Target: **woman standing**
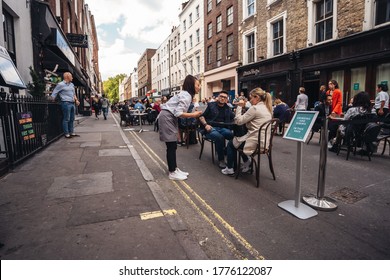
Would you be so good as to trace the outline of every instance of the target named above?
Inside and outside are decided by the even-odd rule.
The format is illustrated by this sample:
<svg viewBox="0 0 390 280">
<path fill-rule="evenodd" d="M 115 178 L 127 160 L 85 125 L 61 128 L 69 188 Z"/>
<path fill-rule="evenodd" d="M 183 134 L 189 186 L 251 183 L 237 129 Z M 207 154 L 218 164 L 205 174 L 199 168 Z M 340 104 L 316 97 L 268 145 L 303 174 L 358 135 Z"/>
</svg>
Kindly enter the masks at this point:
<svg viewBox="0 0 390 280">
<path fill-rule="evenodd" d="M 200 89 L 200 83 L 196 78 L 189 74 L 185 79 L 183 84 L 182 91 L 178 94 L 169 99 L 167 103 L 161 105 L 161 111 L 158 118 L 159 126 L 160 141 L 165 142 L 167 147 L 166 154 L 169 172 L 169 179 L 174 180 L 185 180 L 190 173 L 182 171 L 177 167 L 176 158 L 178 128 L 178 118 L 198 118 L 202 113 L 201 111 L 187 112 L 194 96 L 194 95 L 198 93 Z"/>
<path fill-rule="evenodd" d="M 342 113 L 342 99 L 343 101 L 342 93 L 336 80 L 330 80 L 328 84 L 329 89 L 327 92 L 328 95 L 329 93 L 332 97 L 332 110 L 331 114 L 334 116 L 335 115 L 341 115 Z"/>
<path fill-rule="evenodd" d="M 387 92 L 388 88 L 387 85 L 383 84 L 378 84 L 376 89 L 377 93 L 375 100 L 375 108 L 377 115 L 381 117 L 386 116 L 387 113 L 389 113 L 389 95 Z"/>
<path fill-rule="evenodd" d="M 227 167 L 221 170 L 222 173 L 226 175 L 230 175 L 234 174 L 233 166 L 236 159 L 236 149 L 240 147 L 243 148 L 244 155 L 249 155 L 254 152 L 258 143 L 258 132 L 262 124 L 272 119 L 272 99 L 271 95 L 260 88 L 255 88 L 249 94 L 251 106 L 242 116 L 242 109 L 245 105 L 245 100 L 240 100 L 237 107 L 234 123 L 238 125 L 246 125 L 248 131 L 244 136 L 238 137 L 234 137 L 233 140 L 230 140 L 227 146 Z M 250 162 L 249 157 L 243 157 L 244 162 L 242 166 L 242 171 L 245 172 L 249 170 Z"/>
<path fill-rule="evenodd" d="M 305 93 L 305 89 L 304 87 L 300 87 L 299 89 L 299 93 L 297 97 L 297 99 L 295 105 L 295 110 L 298 111 L 306 111 L 308 106 L 308 97 Z"/>
</svg>

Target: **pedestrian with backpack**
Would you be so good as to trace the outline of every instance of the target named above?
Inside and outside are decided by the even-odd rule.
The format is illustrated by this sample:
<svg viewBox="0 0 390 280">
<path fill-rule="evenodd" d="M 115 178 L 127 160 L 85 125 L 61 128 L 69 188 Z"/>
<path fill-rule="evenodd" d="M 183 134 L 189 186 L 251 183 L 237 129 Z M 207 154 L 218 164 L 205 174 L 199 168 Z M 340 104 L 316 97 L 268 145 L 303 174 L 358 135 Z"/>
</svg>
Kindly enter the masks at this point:
<svg viewBox="0 0 390 280">
<path fill-rule="evenodd" d="M 104 118 L 104 120 L 107 120 L 107 117 L 109 105 L 109 101 L 105 96 L 105 94 L 103 94 L 101 100 L 101 106 Z"/>
</svg>

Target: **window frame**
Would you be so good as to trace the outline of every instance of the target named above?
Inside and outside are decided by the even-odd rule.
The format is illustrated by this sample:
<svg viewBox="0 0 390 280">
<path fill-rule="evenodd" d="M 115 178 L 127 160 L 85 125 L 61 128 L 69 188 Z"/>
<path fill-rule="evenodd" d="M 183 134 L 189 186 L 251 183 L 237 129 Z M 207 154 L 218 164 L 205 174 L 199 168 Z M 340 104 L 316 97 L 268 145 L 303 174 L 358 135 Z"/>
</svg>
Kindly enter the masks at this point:
<svg viewBox="0 0 390 280">
<path fill-rule="evenodd" d="M 229 26 L 233 24 L 234 22 L 234 7 L 233 5 L 229 7 L 226 10 L 226 26 Z M 229 11 L 231 8 L 231 12 L 229 15 Z M 229 19 L 231 19 L 231 21 L 229 24 Z"/>
<path fill-rule="evenodd" d="M 216 19 L 216 32 L 217 34 L 221 32 L 222 30 L 222 14 L 221 14 L 217 16 Z"/>
<path fill-rule="evenodd" d="M 212 22 L 210 22 L 209 24 L 208 22 L 207 29 L 207 37 L 208 39 L 212 38 Z"/>
<path fill-rule="evenodd" d="M 243 19 L 249 18 L 250 17 L 256 14 L 256 7 L 257 1 L 255 0 L 242 0 L 243 14 Z M 253 11 L 251 14 L 249 11 L 249 6 L 253 6 Z M 249 1 L 254 1 L 250 3 L 249 2 Z"/>
<path fill-rule="evenodd" d="M 284 11 L 284 12 L 278 15 L 267 21 L 267 37 L 270 38 L 267 42 L 267 58 L 269 58 L 280 55 L 285 54 L 287 51 L 287 42 L 286 38 L 287 34 L 286 35 L 287 29 L 287 11 Z M 281 53 L 277 54 L 274 53 L 274 46 L 273 27 L 275 23 L 279 22 L 283 20 L 283 50 Z"/>
<path fill-rule="evenodd" d="M 207 3 L 207 13 L 210 13 L 212 10 L 212 0 L 208 0 Z"/>
<path fill-rule="evenodd" d="M 216 43 L 216 60 L 217 62 L 222 60 L 222 40 L 218 40 Z"/>
<path fill-rule="evenodd" d="M 207 63 L 208 65 L 212 63 L 212 45 L 209 45 L 207 48 Z"/>
<path fill-rule="evenodd" d="M 316 5 L 320 3 L 313 3 L 313 1 L 308 1 L 308 6 L 307 4 L 308 10 L 308 35 L 307 46 L 317 45 L 337 39 L 338 35 L 337 24 L 337 2 L 339 1 L 332 0 L 333 10 L 332 31 L 332 38 L 323 41 L 317 42 L 316 37 L 317 37 L 316 26 Z M 322 0 L 321 4 L 322 3 L 327 0 Z"/>
<path fill-rule="evenodd" d="M 243 33 L 242 37 L 242 41 L 243 59 L 243 63 L 246 64 L 254 63 L 256 60 L 256 52 L 257 54 L 256 48 L 256 44 L 257 32 L 256 27 L 253 28 Z M 254 48 L 253 55 L 253 61 L 249 63 L 248 56 L 249 58 L 247 44 L 247 39 L 252 33 L 254 37 L 253 41 L 254 43 L 253 50 Z"/>
<path fill-rule="evenodd" d="M 226 36 L 226 53 L 227 55 L 225 56 L 229 57 L 233 56 L 234 52 L 234 34 L 232 33 Z M 231 37 L 231 39 L 229 42 L 229 38 Z M 230 50 L 229 52 L 229 48 L 230 46 Z"/>
</svg>

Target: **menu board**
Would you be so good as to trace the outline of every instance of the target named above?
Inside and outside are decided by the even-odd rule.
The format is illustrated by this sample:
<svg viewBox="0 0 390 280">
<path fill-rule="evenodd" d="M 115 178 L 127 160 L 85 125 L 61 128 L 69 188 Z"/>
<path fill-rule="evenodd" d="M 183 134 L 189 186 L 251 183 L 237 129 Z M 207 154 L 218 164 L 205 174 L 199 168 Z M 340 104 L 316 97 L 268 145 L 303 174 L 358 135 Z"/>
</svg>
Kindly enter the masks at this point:
<svg viewBox="0 0 390 280">
<path fill-rule="evenodd" d="M 31 112 L 25 112 L 23 113 L 18 113 L 17 115 L 21 133 L 23 140 L 27 140 L 35 138 L 35 135 L 33 127 L 32 114 Z"/>
</svg>

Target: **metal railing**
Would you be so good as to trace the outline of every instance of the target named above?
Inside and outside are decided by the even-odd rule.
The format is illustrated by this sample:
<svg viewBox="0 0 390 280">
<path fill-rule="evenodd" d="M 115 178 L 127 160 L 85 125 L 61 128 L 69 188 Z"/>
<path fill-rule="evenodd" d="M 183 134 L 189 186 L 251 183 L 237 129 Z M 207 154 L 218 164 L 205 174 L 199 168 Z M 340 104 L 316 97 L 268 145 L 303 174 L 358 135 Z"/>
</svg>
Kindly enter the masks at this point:
<svg viewBox="0 0 390 280">
<path fill-rule="evenodd" d="M 54 102 L 49 101 L 43 97 L 38 98 L 19 96 L 13 96 L 6 100 L 0 100 L 0 175 L 29 157 L 59 137 L 63 134 L 62 127 L 62 112 L 59 104 Z M 26 137 L 25 130 L 24 121 L 28 121 L 28 127 L 29 137 Z M 23 114 L 31 115 L 33 119 L 23 120 Z"/>
</svg>

